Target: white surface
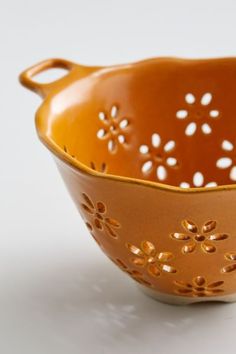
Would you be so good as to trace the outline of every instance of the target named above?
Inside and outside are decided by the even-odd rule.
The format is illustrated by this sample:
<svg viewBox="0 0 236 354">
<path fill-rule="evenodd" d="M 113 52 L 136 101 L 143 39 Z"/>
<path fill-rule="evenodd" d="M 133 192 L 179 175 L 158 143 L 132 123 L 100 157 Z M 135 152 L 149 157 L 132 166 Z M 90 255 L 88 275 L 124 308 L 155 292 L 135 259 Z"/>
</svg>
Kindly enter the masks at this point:
<svg viewBox="0 0 236 354">
<path fill-rule="evenodd" d="M 0 151 L 1 160 L 0 175 L 0 328 L 0 354 L 90 354 L 153 353 L 168 354 L 173 353 L 186 354 L 235 352 L 236 304 L 223 305 L 213 304 L 188 307 L 177 307 L 160 304 L 138 292 L 134 284 L 128 279 L 105 258 L 87 232 L 61 181 L 50 155 L 37 140 L 34 128 L 33 115 L 40 102 L 39 98 L 18 85 L 17 76 L 20 71 L 40 60 L 50 57 L 61 57 L 87 64 L 102 65 L 133 61 L 152 56 L 167 55 L 194 57 L 227 56 L 236 54 L 235 38 L 236 30 L 235 12 L 236 4 L 235 0 L 214 1 L 206 0 L 193 1 L 189 0 L 157 0 L 149 1 L 109 0 L 25 1 L 0 0 L 0 70 L 1 84 L 0 115 L 1 128 Z"/>
</svg>

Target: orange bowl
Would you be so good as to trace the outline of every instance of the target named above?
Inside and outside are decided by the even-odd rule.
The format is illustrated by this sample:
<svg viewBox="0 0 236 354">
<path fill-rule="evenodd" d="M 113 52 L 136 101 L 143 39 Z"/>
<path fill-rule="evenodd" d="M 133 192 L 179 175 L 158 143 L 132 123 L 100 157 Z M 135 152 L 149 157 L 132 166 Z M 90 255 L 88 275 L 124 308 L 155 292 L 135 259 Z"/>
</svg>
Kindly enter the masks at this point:
<svg viewBox="0 0 236 354">
<path fill-rule="evenodd" d="M 236 133 L 236 106 L 235 102 L 236 82 L 236 58 L 193 60 L 169 58 L 158 58 L 131 64 L 108 67 L 86 67 L 61 59 L 51 59 L 40 63 L 23 72 L 20 76 L 21 84 L 43 96 L 44 101 L 36 113 L 36 127 L 40 139 L 52 153 L 71 196 L 79 210 L 92 236 L 107 256 L 123 271 L 136 281 L 145 292 L 162 301 L 182 304 L 209 300 L 232 301 L 236 299 Z M 63 78 L 47 84 L 38 83 L 32 78 L 46 69 L 64 68 L 69 72 Z"/>
</svg>

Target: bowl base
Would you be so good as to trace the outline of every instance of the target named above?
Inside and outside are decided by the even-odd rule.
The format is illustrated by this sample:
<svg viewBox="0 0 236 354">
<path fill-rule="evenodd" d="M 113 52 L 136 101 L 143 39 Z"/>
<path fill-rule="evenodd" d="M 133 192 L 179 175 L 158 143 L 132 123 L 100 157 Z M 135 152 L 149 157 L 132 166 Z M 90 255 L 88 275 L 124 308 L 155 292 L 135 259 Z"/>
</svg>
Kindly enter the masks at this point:
<svg viewBox="0 0 236 354">
<path fill-rule="evenodd" d="M 176 295 L 166 294 L 156 291 L 153 290 L 142 285 L 138 285 L 138 288 L 146 295 L 158 301 L 166 304 L 177 305 L 188 305 L 196 303 L 205 302 L 226 302 L 224 303 L 236 302 L 236 294 L 232 294 L 223 296 L 203 297 L 189 297 Z"/>
</svg>

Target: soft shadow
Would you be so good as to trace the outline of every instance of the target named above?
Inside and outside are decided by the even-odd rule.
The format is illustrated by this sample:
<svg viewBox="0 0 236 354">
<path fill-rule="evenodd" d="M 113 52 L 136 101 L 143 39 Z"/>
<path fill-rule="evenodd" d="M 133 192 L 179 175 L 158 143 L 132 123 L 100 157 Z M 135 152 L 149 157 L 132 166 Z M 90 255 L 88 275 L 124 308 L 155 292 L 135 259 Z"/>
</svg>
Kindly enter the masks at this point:
<svg viewBox="0 0 236 354">
<path fill-rule="evenodd" d="M 160 303 L 139 291 L 134 282 L 108 261 L 104 260 L 104 262 L 93 264 L 88 263 L 81 268 L 81 264 L 74 264 L 69 266 L 47 269 L 46 273 L 36 274 L 32 271 L 31 275 L 28 279 L 28 285 L 31 289 L 31 293 L 37 294 L 35 306 L 42 312 L 45 312 L 49 316 L 63 322 L 71 318 L 77 323 L 81 322 L 81 318 L 91 322 L 91 328 L 99 328 L 104 340 L 117 342 L 120 338 L 132 340 L 136 340 L 153 330 L 157 332 L 157 337 L 168 334 L 180 335 L 199 328 L 199 321 L 203 323 L 203 326 L 207 326 L 214 321 L 219 321 L 222 313 L 228 305 L 223 303 L 202 303 L 189 306 L 175 306 Z M 66 260 L 62 263 L 66 266 Z M 37 283 L 34 282 L 37 277 Z"/>
</svg>

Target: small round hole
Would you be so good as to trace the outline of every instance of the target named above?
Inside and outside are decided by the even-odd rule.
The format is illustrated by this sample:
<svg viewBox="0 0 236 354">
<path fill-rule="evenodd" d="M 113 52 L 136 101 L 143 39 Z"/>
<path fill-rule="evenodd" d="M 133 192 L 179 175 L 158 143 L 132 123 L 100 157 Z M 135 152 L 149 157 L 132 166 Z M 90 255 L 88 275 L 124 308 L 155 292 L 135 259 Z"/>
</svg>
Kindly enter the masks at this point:
<svg viewBox="0 0 236 354">
<path fill-rule="evenodd" d="M 149 151 L 149 149 L 147 145 L 141 145 L 139 149 L 140 153 L 143 154 L 147 154 Z"/>
</svg>

